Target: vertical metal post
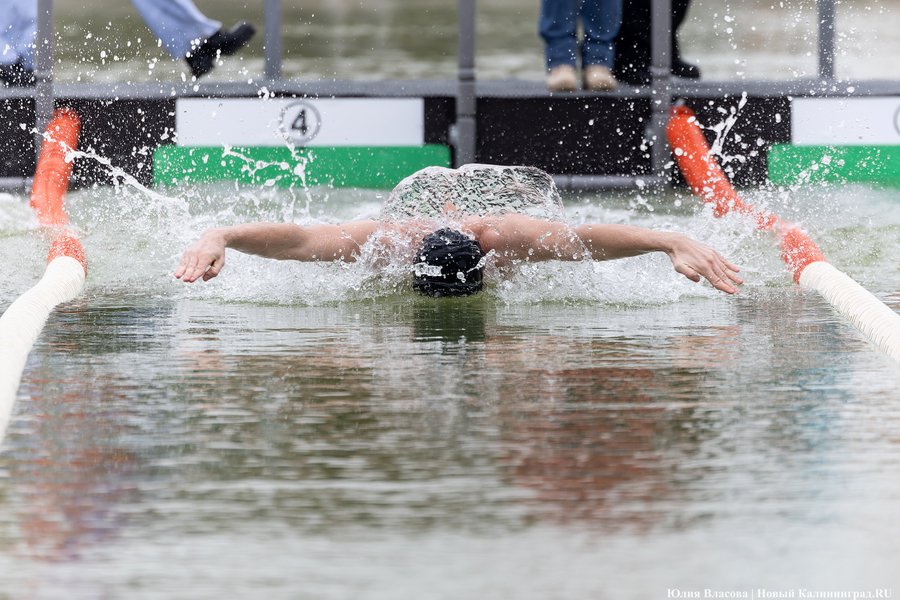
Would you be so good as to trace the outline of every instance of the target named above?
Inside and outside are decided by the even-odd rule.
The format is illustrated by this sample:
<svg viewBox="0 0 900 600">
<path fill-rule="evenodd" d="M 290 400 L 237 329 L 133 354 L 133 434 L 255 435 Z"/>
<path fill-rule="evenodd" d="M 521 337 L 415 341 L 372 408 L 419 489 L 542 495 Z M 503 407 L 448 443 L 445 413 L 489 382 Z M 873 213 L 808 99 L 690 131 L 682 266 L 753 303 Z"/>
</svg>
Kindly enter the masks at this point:
<svg viewBox="0 0 900 600">
<path fill-rule="evenodd" d="M 475 82 L 475 36 L 476 4 L 475 0 L 458 0 L 458 91 L 456 101 L 455 148 L 455 166 L 460 166 L 475 161 L 476 147 L 476 105 Z"/>
<path fill-rule="evenodd" d="M 669 115 L 669 110 L 672 100 L 670 85 L 672 54 L 671 50 L 672 42 L 672 17 L 671 0 L 652 0 L 651 5 L 651 120 L 648 132 L 651 154 L 651 167 L 654 176 L 665 177 L 665 165 L 671 160 L 665 133 Z"/>
<path fill-rule="evenodd" d="M 37 32 L 35 42 L 34 55 L 35 77 L 35 129 L 36 151 L 39 158 L 42 142 L 42 135 L 52 118 L 54 109 L 53 78 L 54 48 L 54 33 L 53 0 L 38 0 Z"/>
<path fill-rule="evenodd" d="M 818 70 L 820 79 L 834 80 L 835 72 L 834 60 L 835 56 L 835 0 L 818 0 L 817 4 L 818 20 Z"/>
<path fill-rule="evenodd" d="M 265 79 L 271 81 L 280 80 L 282 76 L 282 49 L 281 16 L 281 0 L 265 0 L 264 11 L 264 49 Z"/>
</svg>

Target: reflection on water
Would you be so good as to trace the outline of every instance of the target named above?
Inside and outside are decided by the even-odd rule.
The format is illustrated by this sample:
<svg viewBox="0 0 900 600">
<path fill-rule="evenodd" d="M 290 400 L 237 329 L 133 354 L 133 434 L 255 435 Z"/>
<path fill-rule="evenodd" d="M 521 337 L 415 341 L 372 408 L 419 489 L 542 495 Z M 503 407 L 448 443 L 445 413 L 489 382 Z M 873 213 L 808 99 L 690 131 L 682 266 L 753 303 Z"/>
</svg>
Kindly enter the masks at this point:
<svg viewBox="0 0 900 600">
<path fill-rule="evenodd" d="M 417 341 L 438 341 L 445 342 L 448 350 L 452 348 L 457 349 L 466 343 L 484 342 L 486 338 L 485 327 L 485 312 L 490 309 L 490 305 L 480 302 L 478 297 L 467 297 L 460 300 L 446 298 L 438 301 L 423 300 L 417 303 L 412 312 L 413 339 Z"/>
<path fill-rule="evenodd" d="M 615 222 L 681 231 L 721 249 L 738 263 L 747 282 L 738 296 L 726 296 L 675 274 L 665 255 L 650 255 L 607 263 L 519 265 L 510 280 L 492 280 L 479 296 L 433 300 L 411 293 L 408 274 L 375 273 L 363 264 L 322 266 L 274 261 L 229 252 L 224 272 L 209 284 L 188 286 L 171 277 L 181 251 L 208 226 L 254 220 L 333 222 L 377 216 L 383 190 L 260 190 L 227 184 L 170 189 L 171 198 L 120 188 L 83 189 L 69 195 L 70 215 L 92 261 L 85 294 L 52 314 L 27 365 L 0 463 L 0 598 L 298 598 L 660 598 L 670 589 L 811 587 L 857 589 L 897 584 L 896 517 L 900 371 L 818 296 L 794 287 L 771 238 L 740 218 L 716 219 L 680 191 L 567 197 L 566 212 L 574 222 Z M 892 190 L 842 186 L 748 190 L 748 201 L 804 224 L 832 262 L 896 307 L 900 291 L 900 207 Z M 0 201 L 0 309 L 40 278 L 47 245 L 22 197 L 2 196 Z"/>
<path fill-rule="evenodd" d="M 664 257 L 640 257 L 612 264 L 523 267 L 510 281 L 492 282 L 479 297 L 433 301 L 412 296 L 405 280 L 374 277 L 361 269 L 275 263 L 230 253 L 224 274 L 211 285 L 186 287 L 170 277 L 179 252 L 207 226 L 252 220 L 331 222 L 376 216 L 383 194 L 362 190 L 265 190 L 199 185 L 167 192 L 178 198 L 151 197 L 126 189 L 81 190 L 69 195 L 71 214 L 92 262 L 84 296 L 54 313 L 29 360 L 0 461 L 0 598 L 663 598 L 667 589 L 867 589 L 900 585 L 896 572 L 897 480 L 900 371 L 816 295 L 793 288 L 770 238 L 737 219 L 716 220 L 676 193 L 574 198 L 566 210 L 575 221 L 619 222 L 682 231 L 722 249 L 741 265 L 747 282 L 740 297 L 726 298 L 676 276 Z M 285 75 L 302 79 L 455 77 L 455 13 L 447 2 L 297 2 L 285 7 Z M 682 35 L 683 52 L 712 78 L 801 77 L 815 71 L 814 3 L 694 1 Z M 857 186 L 748 191 L 752 203 L 804 224 L 832 261 L 896 307 L 900 301 L 900 213 L 893 192 Z M 168 61 L 128 3 L 58 1 L 60 81 L 178 81 L 185 66 Z M 536 30 L 537 3 L 479 2 L 479 78 L 543 77 Z M 898 4 L 838 3 L 839 75 L 896 77 L 892 36 Z M 46 243 L 21 197 L 0 196 L 0 309 L 40 278 Z M 213 80 L 249 80 L 262 74 L 261 35 L 244 52 L 216 69 Z M 230 1 L 199 6 L 226 24 L 246 17 L 261 23 L 261 5 Z"/>
<path fill-rule="evenodd" d="M 468 592 L 503 589 L 517 597 L 543 597 L 528 582 L 563 585 L 573 598 L 613 589 L 639 591 L 634 597 L 659 597 L 677 581 L 667 560 L 677 542 L 694 548 L 699 562 L 719 556 L 719 548 L 737 544 L 752 555 L 775 543 L 796 572 L 809 574 L 827 564 L 840 585 L 869 585 L 845 568 L 875 543 L 870 535 L 843 536 L 845 528 L 889 530 L 897 518 L 878 499 L 897 496 L 896 404 L 900 373 L 813 293 L 761 288 L 724 301 L 703 298 L 655 307 L 557 304 L 507 305 L 482 297 L 432 302 L 412 297 L 314 307 L 155 301 L 116 306 L 76 303 L 54 314 L 28 366 L 0 463 L 0 500 L 4 521 L 0 566 L 15 571 L 11 593 L 33 588 L 44 598 L 66 580 L 85 598 L 104 588 L 121 598 L 130 587 L 150 596 L 174 593 L 167 578 L 191 582 L 192 593 L 166 597 L 215 597 L 228 589 L 223 582 L 253 582 L 253 573 L 269 573 L 266 585 L 286 598 L 302 589 L 309 597 L 342 598 L 350 588 L 331 579 L 345 571 L 364 596 L 431 597 L 432 586 L 471 574 Z M 737 561 L 733 571 L 693 573 L 699 586 L 784 584 L 784 567 L 765 572 Z M 541 569 L 510 578 L 504 553 L 529 561 L 550 551 L 571 561 L 566 582 Z M 378 559 L 379 548 L 431 576 L 392 589 L 397 566 Z M 820 531 L 841 540 L 840 550 L 811 548 L 793 540 L 818 537 Z M 617 583 L 615 572 L 633 570 L 640 561 L 642 582 Z M 233 545 L 245 548 L 233 572 L 218 567 L 234 560 Z M 265 549 L 290 551 L 292 568 Z M 875 570 L 879 581 L 893 581 L 895 571 Z M 582 563 L 586 555 L 602 560 L 602 565 Z M 897 547 L 877 541 L 894 558 Z"/>
</svg>

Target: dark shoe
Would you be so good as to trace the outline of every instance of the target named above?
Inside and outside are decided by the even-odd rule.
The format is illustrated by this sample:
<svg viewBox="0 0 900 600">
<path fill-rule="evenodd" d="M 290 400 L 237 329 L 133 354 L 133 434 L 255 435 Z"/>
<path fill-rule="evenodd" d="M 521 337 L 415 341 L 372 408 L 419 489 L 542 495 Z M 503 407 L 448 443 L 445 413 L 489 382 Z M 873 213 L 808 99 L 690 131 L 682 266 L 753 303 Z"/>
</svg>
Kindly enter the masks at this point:
<svg viewBox="0 0 900 600">
<path fill-rule="evenodd" d="M 701 76 L 700 69 L 694 65 L 683 61 L 680 57 L 676 57 L 673 61 L 671 69 L 672 74 L 678 77 L 693 79 L 699 79 Z"/>
<path fill-rule="evenodd" d="M 252 24 L 242 21 L 229 30 L 222 29 L 203 41 L 184 57 L 187 62 L 194 77 L 199 78 L 213 69 L 216 59 L 224 55 L 232 55 L 245 45 L 253 36 L 257 30 Z"/>
<path fill-rule="evenodd" d="M 35 85 L 35 78 L 33 70 L 26 69 L 24 66 L 24 59 L 20 58 L 17 62 L 11 65 L 0 65 L 0 81 L 4 82 L 6 86 L 14 86 L 31 87 Z"/>
</svg>

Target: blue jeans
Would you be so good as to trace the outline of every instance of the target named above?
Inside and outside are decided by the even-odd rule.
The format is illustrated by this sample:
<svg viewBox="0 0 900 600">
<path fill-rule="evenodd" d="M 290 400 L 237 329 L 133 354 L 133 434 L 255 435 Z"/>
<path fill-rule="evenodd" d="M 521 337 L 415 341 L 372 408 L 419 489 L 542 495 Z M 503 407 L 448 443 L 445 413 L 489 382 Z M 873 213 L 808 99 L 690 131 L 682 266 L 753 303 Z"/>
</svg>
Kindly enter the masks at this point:
<svg viewBox="0 0 900 600">
<path fill-rule="evenodd" d="M 203 15 L 191 0 L 131 0 L 149 28 L 162 42 L 165 48 L 174 59 L 183 58 L 191 49 L 192 43 L 197 43 L 211 36 L 221 28 L 222 24 Z"/>
<path fill-rule="evenodd" d="M 576 65 L 580 54 L 582 66 L 601 65 L 612 68 L 615 55 L 615 46 L 614 41 L 619 31 L 622 19 L 622 0 L 542 0 L 542 8 L 539 24 L 539 33 L 546 45 L 545 50 L 546 62 L 548 70 L 560 65 L 567 64 Z M 577 23 L 580 18 L 585 35 L 580 45 L 577 38 Z"/>
<path fill-rule="evenodd" d="M 37 0 L 0 0 L 0 65 L 12 65 L 23 59 L 23 67 L 29 70 L 33 70 L 33 46 L 36 34 Z"/>
<path fill-rule="evenodd" d="M 183 58 L 186 53 L 190 51 L 192 42 L 206 39 L 221 28 L 221 23 L 208 18 L 201 13 L 191 0 L 131 0 L 150 29 L 161 41 L 171 56 L 176 59 Z M 24 61 L 24 67 L 29 70 L 33 68 L 33 45 L 36 33 L 37 0 L 0 0 L 0 64 L 14 64 L 20 59 Z"/>
</svg>

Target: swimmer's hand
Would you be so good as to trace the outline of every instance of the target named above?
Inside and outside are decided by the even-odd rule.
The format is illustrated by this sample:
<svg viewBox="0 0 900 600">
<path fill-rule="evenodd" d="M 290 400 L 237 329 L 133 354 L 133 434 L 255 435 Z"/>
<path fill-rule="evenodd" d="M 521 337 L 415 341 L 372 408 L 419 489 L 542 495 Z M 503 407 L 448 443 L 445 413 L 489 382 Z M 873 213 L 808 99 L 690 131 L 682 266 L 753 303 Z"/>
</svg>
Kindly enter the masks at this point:
<svg viewBox="0 0 900 600">
<path fill-rule="evenodd" d="M 666 251 L 676 271 L 691 280 L 697 282 L 701 281 L 701 276 L 709 281 L 715 288 L 730 294 L 739 293 L 738 288 L 733 284 L 742 284 L 743 280 L 737 275 L 739 268 L 725 258 L 717 251 L 705 245 L 680 234 L 675 234 Z"/>
<path fill-rule="evenodd" d="M 190 284 L 200 278 L 207 281 L 218 275 L 225 263 L 225 256 L 226 240 L 220 231 L 212 229 L 205 232 L 200 239 L 187 249 L 183 255 L 181 260 L 174 273 L 175 278 L 179 279 Z"/>
</svg>

